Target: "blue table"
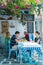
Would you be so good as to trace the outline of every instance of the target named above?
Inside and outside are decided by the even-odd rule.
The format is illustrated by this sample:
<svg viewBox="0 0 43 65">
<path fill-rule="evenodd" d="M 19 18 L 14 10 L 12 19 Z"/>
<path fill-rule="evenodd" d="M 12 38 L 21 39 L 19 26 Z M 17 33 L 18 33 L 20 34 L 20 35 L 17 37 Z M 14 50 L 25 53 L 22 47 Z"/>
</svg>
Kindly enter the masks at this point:
<svg viewBox="0 0 43 65">
<path fill-rule="evenodd" d="M 41 53 L 41 49 L 42 47 L 37 43 L 33 43 L 35 42 L 31 43 L 33 42 L 19 42 L 18 45 L 19 52 L 20 60 L 20 64 L 22 61 L 22 55 L 26 53 L 28 49 L 31 53 L 30 55 L 32 58 L 32 52 L 33 54 L 35 50 L 39 55 L 39 57 Z M 26 45 L 27 45 L 27 46 L 26 47 Z"/>
</svg>

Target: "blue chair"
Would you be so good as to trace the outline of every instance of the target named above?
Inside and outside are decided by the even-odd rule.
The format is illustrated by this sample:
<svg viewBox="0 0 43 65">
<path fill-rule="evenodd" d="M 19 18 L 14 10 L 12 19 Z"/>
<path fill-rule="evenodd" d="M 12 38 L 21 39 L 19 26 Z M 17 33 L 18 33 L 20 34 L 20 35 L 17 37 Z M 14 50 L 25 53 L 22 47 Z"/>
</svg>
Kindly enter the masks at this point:
<svg viewBox="0 0 43 65">
<path fill-rule="evenodd" d="M 34 40 L 34 35 L 31 33 L 29 33 L 29 40 L 35 41 Z"/>
<path fill-rule="evenodd" d="M 17 47 L 16 49 L 14 48 L 10 48 L 10 40 L 9 42 L 9 52 L 8 59 L 10 59 L 11 53 L 13 50 L 16 54 L 16 58 L 17 56 Z"/>
<path fill-rule="evenodd" d="M 41 40 L 40 43 L 41 47 L 43 43 L 42 42 Z"/>
</svg>

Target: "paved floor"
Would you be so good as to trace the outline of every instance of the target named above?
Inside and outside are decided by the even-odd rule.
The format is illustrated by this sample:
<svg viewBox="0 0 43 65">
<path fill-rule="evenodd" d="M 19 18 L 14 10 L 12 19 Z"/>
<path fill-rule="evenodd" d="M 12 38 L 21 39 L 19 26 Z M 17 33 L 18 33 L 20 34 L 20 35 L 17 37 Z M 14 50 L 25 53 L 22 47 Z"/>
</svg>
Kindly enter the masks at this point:
<svg viewBox="0 0 43 65">
<path fill-rule="evenodd" d="M 14 59 L 7 59 L 2 56 L 1 58 L 0 56 L 0 65 L 42 65 L 41 59 L 39 62 L 38 60 L 38 64 L 34 64 L 33 62 L 33 64 L 25 63 L 21 63 L 21 64 Z M 3 57 L 3 58 L 2 59 L 2 57 Z"/>
<path fill-rule="evenodd" d="M 35 64 L 23 63 L 20 64 L 20 63 L 11 62 L 10 60 L 10 62 L 4 61 L 5 62 L 1 61 L 0 65 L 42 65 L 42 63 Z"/>
</svg>

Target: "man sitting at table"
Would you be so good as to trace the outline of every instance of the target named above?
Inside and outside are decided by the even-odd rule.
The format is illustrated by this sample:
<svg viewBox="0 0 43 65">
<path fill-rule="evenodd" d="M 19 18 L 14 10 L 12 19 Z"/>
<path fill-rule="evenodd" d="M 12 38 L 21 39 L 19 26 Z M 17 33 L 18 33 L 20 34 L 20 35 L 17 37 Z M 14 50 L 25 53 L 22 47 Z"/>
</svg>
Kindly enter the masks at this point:
<svg viewBox="0 0 43 65">
<path fill-rule="evenodd" d="M 11 44 L 10 42 L 11 48 L 17 46 L 19 44 L 17 43 L 22 41 L 18 39 L 18 38 L 20 34 L 19 30 L 18 32 L 17 30 L 15 33 L 11 38 Z"/>
<path fill-rule="evenodd" d="M 29 40 L 29 36 L 28 32 L 24 31 L 24 33 L 25 37 L 24 37 L 28 42 Z"/>
<path fill-rule="evenodd" d="M 21 32 L 17 31 L 15 33 L 11 38 L 10 47 L 16 49 L 17 49 L 18 42 L 22 41 L 17 39 L 19 37 L 20 33 Z M 18 53 L 18 50 L 17 51 Z M 15 57 L 16 59 L 16 56 Z"/>
<path fill-rule="evenodd" d="M 40 33 L 37 31 L 36 30 L 35 37 L 35 42 L 39 43 L 40 45 L 41 38 L 40 37 Z"/>
</svg>

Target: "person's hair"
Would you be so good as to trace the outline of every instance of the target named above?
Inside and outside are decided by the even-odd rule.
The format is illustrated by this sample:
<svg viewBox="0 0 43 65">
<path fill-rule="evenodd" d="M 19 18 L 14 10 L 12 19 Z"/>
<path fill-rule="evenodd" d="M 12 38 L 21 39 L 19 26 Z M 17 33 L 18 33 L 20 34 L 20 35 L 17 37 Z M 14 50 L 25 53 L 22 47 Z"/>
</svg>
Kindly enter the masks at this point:
<svg viewBox="0 0 43 65">
<path fill-rule="evenodd" d="M 17 31 L 16 30 L 15 34 L 19 34 L 21 32 Z"/>
<path fill-rule="evenodd" d="M 39 35 L 41 34 L 37 31 L 35 32 Z"/>
<path fill-rule="evenodd" d="M 24 33 L 27 33 L 25 30 Z"/>
<path fill-rule="evenodd" d="M 27 34 L 26 30 L 25 32 L 24 30 L 24 34 Z"/>
<path fill-rule="evenodd" d="M 1 33 L 3 33 L 2 31 Z"/>
<path fill-rule="evenodd" d="M 6 35 L 10 34 L 8 33 L 10 32 L 6 32 Z"/>
</svg>

